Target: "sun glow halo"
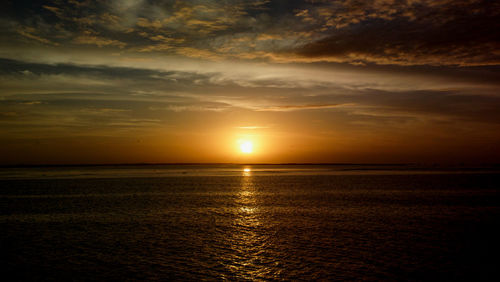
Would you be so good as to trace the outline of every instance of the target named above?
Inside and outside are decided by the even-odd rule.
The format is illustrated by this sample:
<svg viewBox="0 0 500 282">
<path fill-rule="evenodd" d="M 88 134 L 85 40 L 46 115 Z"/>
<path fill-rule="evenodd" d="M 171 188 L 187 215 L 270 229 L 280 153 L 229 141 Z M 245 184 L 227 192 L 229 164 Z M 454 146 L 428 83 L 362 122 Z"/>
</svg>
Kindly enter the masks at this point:
<svg viewBox="0 0 500 282">
<path fill-rule="evenodd" d="M 242 153 L 248 154 L 252 153 L 253 149 L 253 145 L 251 141 L 242 141 L 240 145 L 240 149 Z"/>
</svg>

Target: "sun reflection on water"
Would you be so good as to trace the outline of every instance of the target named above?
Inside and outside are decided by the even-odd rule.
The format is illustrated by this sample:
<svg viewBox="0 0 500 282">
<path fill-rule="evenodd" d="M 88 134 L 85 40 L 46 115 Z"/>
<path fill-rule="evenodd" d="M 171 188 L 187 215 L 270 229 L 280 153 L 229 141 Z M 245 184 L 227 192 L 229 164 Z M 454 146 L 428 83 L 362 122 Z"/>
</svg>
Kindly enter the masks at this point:
<svg viewBox="0 0 500 282">
<path fill-rule="evenodd" d="M 250 167 L 245 167 L 243 170 L 243 176 L 251 176 L 251 173 L 252 171 Z"/>
<path fill-rule="evenodd" d="M 243 212 L 244 214 L 250 212 L 255 212 L 257 208 L 257 205 L 255 197 L 255 188 L 252 177 L 252 171 L 250 167 L 245 167 L 243 170 L 243 177 L 241 181 L 241 186 L 238 192 L 237 196 L 237 203 L 239 207 L 240 213 Z M 250 218 L 242 218 L 247 220 Z"/>
<path fill-rule="evenodd" d="M 235 195 L 235 216 L 233 222 L 233 229 L 230 235 L 230 242 L 233 254 L 233 258 L 226 266 L 236 277 L 246 280 L 254 280 L 263 277 L 271 272 L 268 264 L 264 264 L 269 258 L 262 257 L 268 243 L 268 239 L 262 229 L 263 225 L 260 219 L 259 193 L 253 177 L 251 174 L 252 171 L 250 167 L 245 167 L 242 172 L 241 184 Z"/>
</svg>

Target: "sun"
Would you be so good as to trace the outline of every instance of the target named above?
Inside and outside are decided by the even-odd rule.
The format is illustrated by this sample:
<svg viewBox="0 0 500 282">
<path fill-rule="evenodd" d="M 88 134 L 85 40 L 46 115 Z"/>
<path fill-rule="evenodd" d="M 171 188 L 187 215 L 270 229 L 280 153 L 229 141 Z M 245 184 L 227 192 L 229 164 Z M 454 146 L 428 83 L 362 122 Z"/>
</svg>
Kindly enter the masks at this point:
<svg viewBox="0 0 500 282">
<path fill-rule="evenodd" d="M 252 153 L 253 149 L 253 145 L 251 141 L 242 141 L 240 144 L 240 149 L 242 153 L 248 154 Z"/>
</svg>

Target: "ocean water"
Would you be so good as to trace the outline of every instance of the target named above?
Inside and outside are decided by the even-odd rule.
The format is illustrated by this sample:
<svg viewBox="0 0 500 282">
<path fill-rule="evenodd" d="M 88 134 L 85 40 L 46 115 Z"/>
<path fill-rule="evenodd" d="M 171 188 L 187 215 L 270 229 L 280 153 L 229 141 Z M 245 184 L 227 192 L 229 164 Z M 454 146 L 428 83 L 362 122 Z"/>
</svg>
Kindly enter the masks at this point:
<svg viewBox="0 0 500 282">
<path fill-rule="evenodd" d="M 271 165 L 267 166 L 211 165 L 140 166 L 30 167 L 0 169 L 0 220 L 3 275 L 14 280 L 232 280 L 397 280 L 414 281 L 443 280 L 497 280 L 499 275 L 500 173 L 494 169 L 434 169 L 405 166 L 371 166 Z"/>
</svg>

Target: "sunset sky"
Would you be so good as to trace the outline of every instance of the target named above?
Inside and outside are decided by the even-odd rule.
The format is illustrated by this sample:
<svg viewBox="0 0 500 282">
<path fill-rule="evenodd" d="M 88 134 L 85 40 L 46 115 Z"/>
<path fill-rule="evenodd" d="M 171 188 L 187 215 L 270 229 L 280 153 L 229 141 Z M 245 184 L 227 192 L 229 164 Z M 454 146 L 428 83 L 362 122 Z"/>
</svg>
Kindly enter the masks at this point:
<svg viewBox="0 0 500 282">
<path fill-rule="evenodd" d="M 51 1 L 13 1 L 2 1 L 0 24 L 0 164 L 149 163 L 187 162 L 276 163 L 294 162 L 363 163 L 498 163 L 500 157 L 500 1 L 463 0 L 281 1 L 167 1 L 155 0 L 93 1 L 87 0 Z M 242 152 L 241 144 L 251 142 L 252 152 Z"/>
</svg>

